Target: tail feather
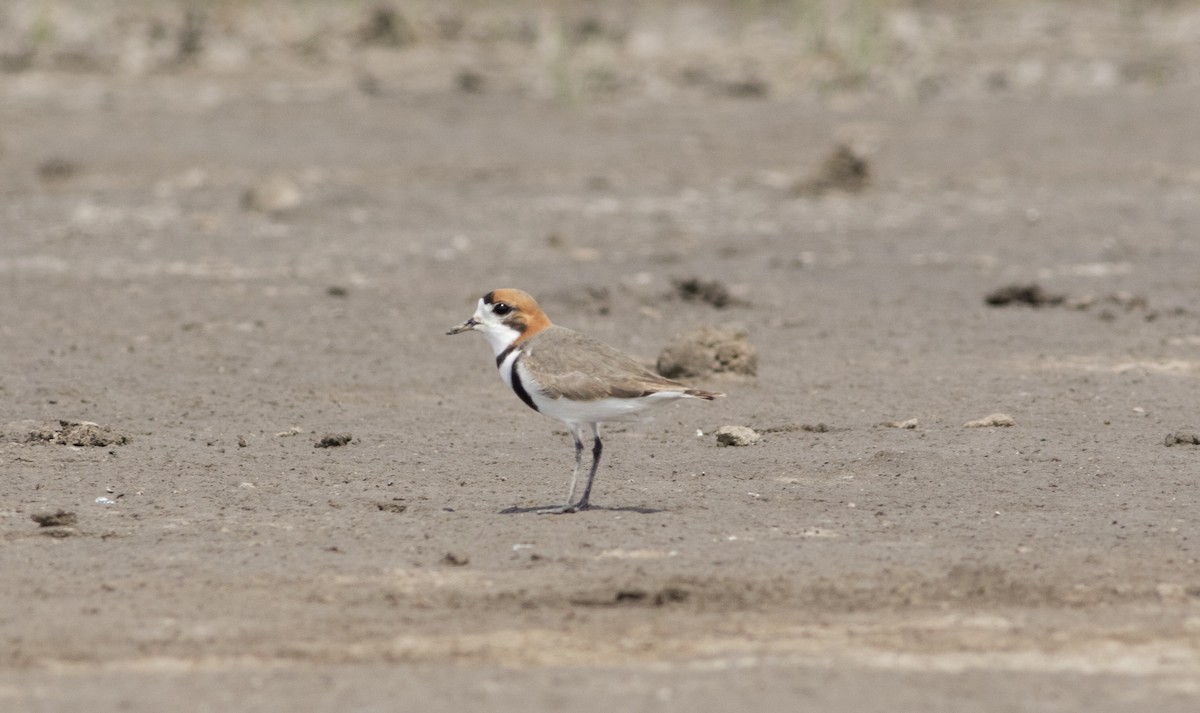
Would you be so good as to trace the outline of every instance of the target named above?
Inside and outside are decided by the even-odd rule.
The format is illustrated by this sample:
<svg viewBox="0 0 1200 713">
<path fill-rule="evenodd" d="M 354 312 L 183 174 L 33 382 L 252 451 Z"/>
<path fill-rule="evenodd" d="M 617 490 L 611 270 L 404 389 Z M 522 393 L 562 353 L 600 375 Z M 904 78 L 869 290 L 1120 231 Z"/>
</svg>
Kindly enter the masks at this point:
<svg viewBox="0 0 1200 713">
<path fill-rule="evenodd" d="M 725 396 L 725 394 L 720 392 L 716 392 L 693 388 L 689 388 L 683 392 L 683 393 L 689 396 L 706 400 L 711 401 L 717 398 L 721 398 Z"/>
</svg>

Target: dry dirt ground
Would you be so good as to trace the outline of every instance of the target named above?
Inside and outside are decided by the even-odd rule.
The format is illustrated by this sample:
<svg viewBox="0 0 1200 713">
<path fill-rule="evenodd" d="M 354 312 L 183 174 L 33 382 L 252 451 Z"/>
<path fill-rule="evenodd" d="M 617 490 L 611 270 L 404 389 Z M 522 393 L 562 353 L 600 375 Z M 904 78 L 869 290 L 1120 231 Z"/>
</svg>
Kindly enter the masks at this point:
<svg viewBox="0 0 1200 713">
<path fill-rule="evenodd" d="M 814 61 L 798 79 L 764 60 L 744 77 L 674 70 L 668 51 L 600 76 L 544 53 L 545 10 L 479 55 L 475 37 L 431 39 L 390 38 L 376 16 L 357 35 L 322 61 L 281 61 L 290 45 L 237 53 L 237 35 L 195 39 L 204 23 L 163 2 L 140 5 L 167 25 L 113 25 L 175 47 L 180 65 L 159 66 L 145 53 L 88 55 L 104 23 L 47 39 L 29 2 L 0 24 L 6 43 L 0 102 L 0 711 L 322 710 L 1193 711 L 1200 709 L 1200 450 L 1193 435 L 1200 424 L 1200 88 L 1193 60 L 1200 24 L 1194 4 L 1005 5 L 995 18 L 955 13 L 953 3 L 877 8 L 891 39 L 911 24 L 942 29 L 943 69 L 901 53 L 840 69 Z M 507 285 L 534 292 L 555 321 L 585 331 L 651 362 L 673 334 L 702 325 L 743 328 L 760 351 L 758 375 L 698 379 L 729 398 L 668 408 L 651 423 L 610 429 L 592 510 L 562 517 L 500 512 L 561 501 L 571 465 L 571 441 L 558 424 L 531 412 L 502 385 L 482 338 L 444 336 L 487 290 Z M 867 182 L 821 175 L 823 161 L 844 143 L 866 161 Z M 575 25 L 589 51 L 633 43 L 599 20 Z M 730 303 L 683 299 L 674 283 L 695 278 L 727 287 Z M 749 425 L 765 437 L 751 447 L 718 447 L 712 432 L 724 425 Z M 679 27 L 739 21 L 686 6 Z M 1032 284 L 1007 305 L 988 305 L 993 289 Z M 233 2 L 223 22 L 264 16 Z M 963 427 L 998 412 L 1013 425 Z M 327 434 L 351 434 L 348 444 L 315 448 Z M 65 24 L 79 7 L 45 2 Z"/>
</svg>

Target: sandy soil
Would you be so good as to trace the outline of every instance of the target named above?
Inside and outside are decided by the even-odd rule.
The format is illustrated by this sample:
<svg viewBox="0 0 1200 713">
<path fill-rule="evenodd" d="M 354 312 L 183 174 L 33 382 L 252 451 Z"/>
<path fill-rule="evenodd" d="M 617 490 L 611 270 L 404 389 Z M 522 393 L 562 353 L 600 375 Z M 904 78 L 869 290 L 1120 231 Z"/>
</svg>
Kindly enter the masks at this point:
<svg viewBox="0 0 1200 713">
<path fill-rule="evenodd" d="M 351 51 L 309 64 L 268 48 L 241 65 L 128 66 L 119 59 L 81 70 L 45 48 L 0 73 L 0 703 L 3 711 L 316 710 L 466 710 L 1195 711 L 1200 703 L 1200 448 L 1191 436 L 1200 425 L 1200 141 L 1200 86 L 1183 48 L 1199 26 L 1192 3 L 1155 4 L 1145 17 L 1109 6 L 1063 26 L 1072 6 L 1008 5 L 992 19 L 935 5 L 911 16 L 949 33 L 936 91 L 911 91 L 921 57 L 879 63 L 861 84 L 830 90 L 818 62 L 800 79 L 757 64 L 759 83 L 608 84 L 565 97 L 523 72 L 521 44 L 493 46 L 496 65 L 479 62 L 478 38 Z M 532 291 L 554 319 L 652 362 L 673 335 L 700 326 L 744 329 L 759 352 L 758 375 L 699 379 L 729 398 L 668 408 L 649 424 L 612 428 L 591 511 L 561 517 L 500 512 L 560 501 L 571 469 L 571 441 L 558 424 L 531 412 L 501 384 L 482 338 L 444 336 L 487 290 L 504 285 Z M 724 425 L 751 426 L 765 437 L 751 447 L 718 447 L 712 432 Z M 824 163 L 843 144 L 866 162 L 866 185 Z M 686 279 L 718 282 L 730 300 L 685 299 L 676 285 Z M 1001 44 L 989 32 L 1032 23 L 1042 29 Z M 1032 284 L 1006 306 L 984 301 L 997 288 Z M 1012 426 L 963 427 L 1000 412 Z M 662 56 L 645 72 L 680 78 Z M 313 447 L 343 433 L 348 444 Z"/>
</svg>

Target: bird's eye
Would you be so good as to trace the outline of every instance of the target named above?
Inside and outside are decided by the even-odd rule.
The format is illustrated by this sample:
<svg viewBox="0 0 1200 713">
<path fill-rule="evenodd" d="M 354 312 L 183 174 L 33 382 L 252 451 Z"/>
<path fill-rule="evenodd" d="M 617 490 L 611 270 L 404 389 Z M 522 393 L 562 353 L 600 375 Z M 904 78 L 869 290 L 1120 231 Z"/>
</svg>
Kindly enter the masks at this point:
<svg viewBox="0 0 1200 713">
<path fill-rule="evenodd" d="M 499 302 L 493 306 L 492 310 L 496 315 L 500 316 L 504 316 L 508 314 L 512 311 L 512 307 L 505 303 Z"/>
</svg>

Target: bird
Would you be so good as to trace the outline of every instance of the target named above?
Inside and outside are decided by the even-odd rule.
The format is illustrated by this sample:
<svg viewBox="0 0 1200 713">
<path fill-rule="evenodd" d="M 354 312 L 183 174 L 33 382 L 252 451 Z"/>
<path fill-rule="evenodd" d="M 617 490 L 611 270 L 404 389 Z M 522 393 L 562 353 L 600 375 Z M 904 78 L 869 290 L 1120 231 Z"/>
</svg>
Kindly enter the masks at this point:
<svg viewBox="0 0 1200 713">
<path fill-rule="evenodd" d="M 682 399 L 712 400 L 723 397 L 723 393 L 699 389 L 659 375 L 613 347 L 574 330 L 553 324 L 533 297 L 520 289 L 507 288 L 492 290 L 479 299 L 474 316 L 447 331 L 447 336 L 470 331 L 481 331 L 493 351 L 500 376 L 527 407 L 564 423 L 574 440 L 575 464 L 565 505 L 536 509 L 544 513 L 571 513 L 589 509 L 591 494 L 603 448 L 601 425 L 608 422 L 642 420 L 642 411 Z M 581 467 L 585 435 L 590 433 L 592 441 L 592 462 L 581 498 L 573 503 Z"/>
</svg>

